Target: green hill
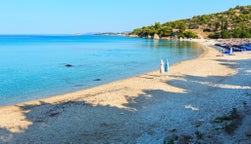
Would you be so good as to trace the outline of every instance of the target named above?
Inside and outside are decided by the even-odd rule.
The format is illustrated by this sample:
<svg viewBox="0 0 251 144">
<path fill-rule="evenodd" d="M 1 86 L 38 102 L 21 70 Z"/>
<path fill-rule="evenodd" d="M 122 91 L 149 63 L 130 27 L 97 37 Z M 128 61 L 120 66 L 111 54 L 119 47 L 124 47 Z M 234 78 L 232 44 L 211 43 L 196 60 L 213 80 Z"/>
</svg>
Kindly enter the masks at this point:
<svg viewBox="0 0 251 144">
<path fill-rule="evenodd" d="M 156 38 L 156 39 L 160 38 L 164 39 L 185 37 L 188 38 L 194 38 L 198 37 L 203 38 L 251 38 L 251 5 L 247 6 L 236 6 L 235 8 L 231 8 L 227 11 L 219 13 L 209 14 L 205 15 L 195 16 L 189 19 L 178 20 L 174 21 L 168 22 L 161 24 L 157 22 L 153 25 L 149 26 L 145 26 L 141 28 L 136 28 L 128 35 L 149 38 Z"/>
</svg>

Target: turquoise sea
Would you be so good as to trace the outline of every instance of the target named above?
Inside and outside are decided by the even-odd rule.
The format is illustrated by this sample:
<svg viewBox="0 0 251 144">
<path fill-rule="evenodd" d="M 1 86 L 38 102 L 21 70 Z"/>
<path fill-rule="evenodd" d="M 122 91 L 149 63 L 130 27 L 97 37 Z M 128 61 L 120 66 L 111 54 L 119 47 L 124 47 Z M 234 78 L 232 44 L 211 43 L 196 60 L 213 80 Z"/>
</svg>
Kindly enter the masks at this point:
<svg viewBox="0 0 251 144">
<path fill-rule="evenodd" d="M 168 41 L 161 40 L 157 41 L 148 39 L 132 38 L 116 36 L 105 36 L 85 35 L 81 36 L 61 35 L 0 35 L 0 106 L 8 105 L 31 100 L 48 97 L 54 95 L 61 94 L 91 87 L 118 80 L 134 76 L 154 70 L 159 69 L 160 59 L 169 59 L 170 65 L 184 60 L 195 58 L 203 52 L 197 44 L 190 42 Z M 66 63 L 72 65 L 72 67 L 65 67 Z"/>
</svg>

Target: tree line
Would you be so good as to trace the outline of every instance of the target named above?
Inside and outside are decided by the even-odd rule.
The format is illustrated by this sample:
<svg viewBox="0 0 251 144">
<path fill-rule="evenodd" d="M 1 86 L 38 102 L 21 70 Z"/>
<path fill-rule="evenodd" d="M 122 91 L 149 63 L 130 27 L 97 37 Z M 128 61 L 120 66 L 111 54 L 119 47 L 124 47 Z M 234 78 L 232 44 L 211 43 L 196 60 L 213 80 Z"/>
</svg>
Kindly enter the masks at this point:
<svg viewBox="0 0 251 144">
<path fill-rule="evenodd" d="M 235 8 L 231 8 L 227 11 L 219 13 L 209 14 L 207 15 L 195 16 L 189 19 L 178 20 L 174 21 L 168 22 L 161 24 L 156 21 L 154 25 L 146 26 L 142 26 L 144 27 L 134 29 L 130 34 L 136 35 L 140 37 L 153 37 L 156 33 L 159 37 L 178 38 L 196 38 L 198 34 L 202 34 L 209 38 L 215 38 L 213 39 L 224 38 L 251 38 L 251 6 L 236 6 Z"/>
</svg>

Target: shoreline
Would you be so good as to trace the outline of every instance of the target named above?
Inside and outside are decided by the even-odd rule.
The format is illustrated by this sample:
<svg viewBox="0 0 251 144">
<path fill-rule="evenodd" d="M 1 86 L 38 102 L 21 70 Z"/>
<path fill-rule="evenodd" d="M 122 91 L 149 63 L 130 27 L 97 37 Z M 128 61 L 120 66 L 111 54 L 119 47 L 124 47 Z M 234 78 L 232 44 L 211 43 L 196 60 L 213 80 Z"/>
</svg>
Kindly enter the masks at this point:
<svg viewBox="0 0 251 144">
<path fill-rule="evenodd" d="M 17 105 L 19 106 L 24 105 L 28 103 L 37 103 L 39 101 L 43 101 L 49 99 L 55 99 L 52 97 L 66 97 L 62 99 L 64 99 L 68 100 L 67 97 L 67 96 L 72 95 L 78 95 L 78 93 L 79 93 L 86 90 L 92 89 L 98 87 L 103 87 L 101 86 L 106 85 L 119 82 L 122 81 L 131 79 L 137 77 L 141 75 L 144 75 L 150 73 L 155 73 L 159 71 L 158 69 L 156 70 L 150 71 L 137 75 L 121 79 L 109 82 L 99 85 L 89 87 L 78 90 L 73 91 L 60 94 L 53 95 L 44 97 L 45 98 L 40 98 L 32 100 L 22 101 L 24 102 L 19 102 L 11 104 L 5 104 L 1 106 L 0 104 L 0 108 L 5 107 Z M 198 56 L 195 58 L 190 59 L 181 61 L 173 64 L 174 65 L 170 65 L 170 67 L 181 63 L 185 61 L 188 61 L 196 59 L 202 57 L 206 54 L 207 49 L 205 48 L 200 48 L 198 49 L 202 49 L 203 52 Z M 196 43 L 200 45 L 200 41 L 199 43 L 196 39 L 194 40 L 184 39 L 181 41 L 185 41 L 192 42 Z M 54 100 L 51 101 L 55 102 L 54 101 Z M 177 39 L 176 41 L 178 41 Z"/>
<path fill-rule="evenodd" d="M 245 101 L 248 108 L 250 104 L 247 97 L 242 96 L 246 90 L 248 95 L 251 92 L 247 78 L 250 70 L 247 63 L 251 61 L 251 53 L 247 52 L 243 54 L 239 53 L 234 56 L 215 57 L 218 53 L 215 48 L 208 47 L 209 43 L 201 40 L 197 41 L 193 41 L 199 43 L 203 46 L 204 51 L 202 55 L 194 59 L 180 62 L 171 66 L 170 73 L 160 75 L 158 71 L 154 71 L 126 79 L 117 81 L 91 88 L 70 93 L 18 104 L 9 106 L 0 107 L 0 135 L 1 133 L 0 142 L 6 142 L 17 143 L 21 140 L 28 142 L 43 142 L 62 143 L 67 142 L 80 143 L 114 143 L 118 142 L 127 143 L 163 143 L 164 138 L 171 139 L 173 135 L 178 135 L 180 140 L 185 139 L 184 135 L 189 135 L 189 141 L 199 140 L 190 132 L 198 129 L 205 135 L 209 135 L 210 137 L 205 136 L 205 140 L 211 140 L 216 143 L 223 137 L 223 142 L 237 142 L 240 138 L 244 143 L 247 139 L 237 130 L 236 137 L 226 135 L 222 132 L 217 131 L 213 131 L 214 127 L 209 122 L 214 118 L 220 115 L 226 114 L 234 106 L 243 113 L 243 102 Z M 237 77 L 240 72 L 242 67 L 246 76 Z M 250 115 L 243 117 L 243 124 L 251 122 L 246 120 Z M 199 127 L 194 126 L 197 122 L 201 123 Z M 233 63 L 239 62 L 239 66 Z M 241 101 L 238 104 L 236 100 Z"/>
<path fill-rule="evenodd" d="M 78 62 L 73 60 L 89 55 L 90 54 L 76 54 L 76 56 L 70 55 L 68 59 L 73 59 L 71 60 L 67 60 L 60 56 L 55 62 L 51 61 L 42 61 L 47 64 L 39 70 L 36 70 L 36 66 L 42 64 L 40 58 L 34 59 L 41 62 L 36 63 L 32 62 L 27 65 L 20 67 L 14 67 L 19 63 L 14 61 L 10 63 L 13 67 L 13 71 L 17 71 L 15 78 L 11 76 L 12 73 L 7 72 L 1 77 L 6 80 L 2 82 L 2 85 L 6 87 L 0 92 L 2 96 L 1 98 L 0 107 L 41 99 L 73 92 L 94 87 L 105 84 L 107 83 L 125 79 L 149 72 L 156 70 L 159 66 L 159 60 L 162 58 L 170 58 L 170 65 L 186 59 L 192 59 L 201 54 L 200 49 L 196 49 L 196 45 L 190 43 L 175 41 L 161 41 L 156 45 L 147 45 L 143 55 L 136 57 L 142 53 L 140 49 L 139 49 L 134 52 L 127 51 L 124 47 L 124 45 L 120 45 L 122 50 L 111 51 L 113 56 L 109 57 L 116 61 L 112 62 L 108 62 L 111 60 L 103 58 L 107 58 L 106 53 L 100 55 L 100 58 L 95 58 L 94 63 L 93 60 L 82 60 L 82 62 Z M 182 43 L 182 47 L 191 47 L 190 52 L 175 56 L 180 52 L 179 48 L 169 49 L 162 48 L 153 53 L 156 50 L 147 47 L 162 47 L 162 43 L 165 43 L 164 47 L 168 46 L 179 47 L 178 43 Z M 125 38 L 120 36 L 114 39 L 116 40 L 129 42 L 134 41 L 140 42 L 145 40 Z M 135 62 L 131 59 L 128 60 L 128 55 L 135 56 L 138 62 Z M 104 39 L 109 41 L 114 38 L 103 37 Z M 121 55 L 118 60 L 115 60 L 117 55 Z M 4 71 L 8 71 L 7 67 L 2 68 Z M 43 43 L 46 41 L 39 41 L 38 45 Z M 32 69 L 28 72 L 24 70 L 28 68 Z M 149 55 L 147 59 L 144 58 L 144 55 Z M 89 36 L 83 38 L 85 39 L 91 37 Z M 50 39 L 55 37 L 45 37 Z M 59 39 L 68 39 L 63 37 Z M 54 67 L 60 68 L 54 70 Z M 86 44 L 83 48 L 88 47 Z M 66 44 L 65 48 L 69 48 Z M 105 46 L 102 50 L 106 50 Z M 150 40 L 151 44 L 154 41 Z M 46 58 L 46 54 L 41 54 L 45 56 Z M 134 47 L 133 45 L 128 47 Z M 33 76 L 27 76 L 32 74 Z M 97 37 L 98 39 L 102 37 Z M 23 63 L 28 63 L 24 61 Z M 92 72 L 95 71 L 95 74 Z M 181 51 L 185 51 L 185 49 Z M 25 75 L 27 75 L 26 79 Z"/>
</svg>

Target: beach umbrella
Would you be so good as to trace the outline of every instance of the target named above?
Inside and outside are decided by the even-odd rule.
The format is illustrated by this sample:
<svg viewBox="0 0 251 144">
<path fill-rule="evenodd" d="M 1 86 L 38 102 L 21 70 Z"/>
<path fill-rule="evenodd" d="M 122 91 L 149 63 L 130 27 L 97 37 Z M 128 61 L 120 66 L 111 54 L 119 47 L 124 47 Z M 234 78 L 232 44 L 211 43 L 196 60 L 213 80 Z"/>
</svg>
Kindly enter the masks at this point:
<svg viewBox="0 0 251 144">
<path fill-rule="evenodd" d="M 164 63 L 164 62 L 161 58 L 160 65 L 160 73 L 163 73 L 165 70 L 164 66 L 165 68 Z"/>
<path fill-rule="evenodd" d="M 233 49 L 234 48 L 230 47 L 230 55 L 234 54 L 233 53 Z"/>
<path fill-rule="evenodd" d="M 169 72 L 169 60 L 167 58 L 165 65 L 165 72 Z"/>
</svg>

